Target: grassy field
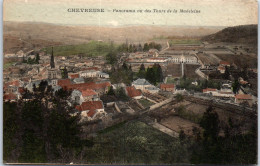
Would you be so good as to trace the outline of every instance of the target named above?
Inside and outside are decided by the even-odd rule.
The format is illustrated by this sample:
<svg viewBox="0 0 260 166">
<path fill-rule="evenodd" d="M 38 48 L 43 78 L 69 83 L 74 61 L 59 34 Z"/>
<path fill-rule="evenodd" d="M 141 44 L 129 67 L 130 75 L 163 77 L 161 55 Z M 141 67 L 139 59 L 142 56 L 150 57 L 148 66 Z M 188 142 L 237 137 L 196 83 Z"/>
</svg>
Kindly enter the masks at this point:
<svg viewBox="0 0 260 166">
<path fill-rule="evenodd" d="M 181 163 L 185 163 L 189 162 L 188 157 L 188 152 L 186 148 L 180 143 L 179 139 L 173 138 L 149 126 L 142 122 L 138 121 L 129 121 L 131 122 L 124 123 L 109 131 L 100 133 L 95 137 L 93 139 L 94 143 L 94 147 L 89 147 L 86 152 L 86 157 L 84 157 L 83 162 L 91 164 L 95 163 L 102 164 L 158 164 Z"/>
<path fill-rule="evenodd" d="M 192 39 L 173 39 L 169 41 L 170 46 L 171 45 L 186 44 L 201 44 L 201 41 L 200 40 Z"/>
<path fill-rule="evenodd" d="M 116 46 L 110 44 L 110 43 L 95 41 L 91 41 L 85 44 L 73 45 L 55 46 L 53 47 L 54 55 L 57 56 L 63 56 L 76 55 L 81 54 L 85 56 L 104 56 L 109 52 L 113 50 Z M 43 51 L 47 51 L 47 53 L 51 53 L 51 47 L 46 47 L 48 48 L 43 49 Z"/>
<path fill-rule="evenodd" d="M 175 83 L 177 81 L 173 80 L 176 78 L 172 77 L 168 77 L 167 79 L 167 83 Z"/>
<path fill-rule="evenodd" d="M 150 106 L 154 104 L 155 103 L 153 103 L 148 100 L 144 99 L 139 99 L 141 100 L 137 100 L 142 104 L 143 108 L 144 106 L 145 108 Z"/>
</svg>

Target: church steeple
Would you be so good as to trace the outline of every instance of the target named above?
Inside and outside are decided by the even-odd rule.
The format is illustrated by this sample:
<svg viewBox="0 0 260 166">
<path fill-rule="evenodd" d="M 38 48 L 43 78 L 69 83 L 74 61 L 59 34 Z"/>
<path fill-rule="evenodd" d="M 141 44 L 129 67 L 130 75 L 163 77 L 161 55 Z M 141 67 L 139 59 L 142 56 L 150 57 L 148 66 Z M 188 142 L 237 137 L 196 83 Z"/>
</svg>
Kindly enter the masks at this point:
<svg viewBox="0 0 260 166">
<path fill-rule="evenodd" d="M 52 46 L 52 51 L 50 63 L 51 68 L 55 68 L 54 57 L 53 52 L 53 48 Z"/>
</svg>

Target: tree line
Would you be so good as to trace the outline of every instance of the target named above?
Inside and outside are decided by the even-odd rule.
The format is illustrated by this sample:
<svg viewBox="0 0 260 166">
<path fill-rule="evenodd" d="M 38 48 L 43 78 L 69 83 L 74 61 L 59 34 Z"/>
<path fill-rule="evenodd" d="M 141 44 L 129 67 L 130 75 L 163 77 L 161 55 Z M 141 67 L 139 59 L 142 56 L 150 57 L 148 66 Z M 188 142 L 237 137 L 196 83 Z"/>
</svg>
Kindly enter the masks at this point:
<svg viewBox="0 0 260 166">
<path fill-rule="evenodd" d="M 4 154 L 3 158 L 4 162 L 35 163 L 43 163 L 47 162 L 60 163 L 66 163 L 78 159 L 84 147 L 92 144 L 90 140 L 85 140 L 80 138 L 81 129 L 79 122 L 80 118 L 78 114 L 71 116 L 74 111 L 74 106 L 68 104 L 71 92 L 61 89 L 54 93 L 53 90 L 46 81 L 42 81 L 38 87 L 34 86 L 32 93 L 26 90 L 21 99 L 16 102 L 4 102 L 3 117 L 4 122 L 3 123 L 3 150 Z"/>
<path fill-rule="evenodd" d="M 144 64 L 141 64 L 139 71 L 137 74 L 137 77 L 141 78 L 145 78 L 147 80 L 151 83 L 155 85 L 158 83 L 162 82 L 163 80 L 163 74 L 161 66 L 159 64 L 155 63 L 152 67 L 148 67 L 146 70 Z"/>
</svg>

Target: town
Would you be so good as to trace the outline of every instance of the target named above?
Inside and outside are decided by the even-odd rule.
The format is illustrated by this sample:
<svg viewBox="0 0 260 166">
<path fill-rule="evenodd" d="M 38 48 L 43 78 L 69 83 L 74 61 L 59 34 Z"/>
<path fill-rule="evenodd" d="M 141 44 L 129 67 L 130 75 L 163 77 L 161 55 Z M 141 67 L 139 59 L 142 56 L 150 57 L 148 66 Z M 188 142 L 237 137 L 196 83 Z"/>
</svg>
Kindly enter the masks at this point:
<svg viewBox="0 0 260 166">
<path fill-rule="evenodd" d="M 57 45 L 52 45 L 40 48 L 33 48 L 4 55 L 3 88 L 3 102 L 9 104 L 18 103 L 36 101 L 47 107 L 47 111 L 57 107 L 68 113 L 72 117 L 79 117 L 79 124 L 81 129 L 79 135 L 82 140 L 93 140 L 94 144 L 102 144 L 103 139 L 98 141 L 99 134 L 114 130 L 121 130 L 119 126 L 128 124 L 140 126 L 144 125 L 154 132 L 161 132 L 173 139 L 182 139 L 189 137 L 199 139 L 203 130 L 203 120 L 206 115 L 215 115 L 209 111 L 214 110 L 217 114 L 216 122 L 222 121 L 215 137 L 227 137 L 233 125 L 237 127 L 232 136 L 242 133 L 246 134 L 255 126 L 257 111 L 257 57 L 256 48 L 251 45 L 245 44 L 216 42 L 212 43 L 196 39 L 168 39 L 161 42 L 131 43 L 127 41 L 120 44 L 110 41 L 93 41 L 89 43 L 96 46 L 92 48 L 92 53 L 73 53 L 75 46 Z M 72 159 L 64 154 L 61 160 L 56 160 L 62 163 Z M 93 159 L 93 163 L 102 159 L 97 158 Z M 171 164 L 171 156 L 167 162 Z M 27 44 L 31 41 L 26 39 Z M 59 102 L 64 103 L 59 106 Z M 37 106 L 32 108 L 37 110 Z M 90 153 L 95 153 L 92 149 Z M 29 161 L 25 159 L 20 161 Z"/>
<path fill-rule="evenodd" d="M 189 99 L 194 98 L 233 107 L 242 108 L 252 112 L 256 112 L 257 106 L 257 100 L 256 83 L 249 81 L 257 77 L 257 68 L 248 68 L 244 71 L 232 61 L 232 62 L 221 59 L 221 55 L 251 54 L 250 48 L 241 46 L 227 46 L 210 44 L 206 43 L 194 44 L 169 45 L 164 49 L 154 43 L 149 43 L 143 47 L 139 44 L 138 48 L 131 52 L 123 52 L 119 55 L 112 55 L 120 59 L 116 62 L 109 62 L 110 59 L 101 56 L 95 57 L 83 57 L 79 55 L 63 56 L 56 56 L 53 47 L 50 53 L 32 50 L 26 53 L 21 50 L 14 54 L 6 54 L 5 59 L 17 58 L 19 61 L 4 70 L 4 101 L 18 101 L 26 90 L 33 92 L 34 87 L 38 87 L 42 81 L 47 81 L 49 86 L 54 89 L 54 93 L 61 89 L 71 90 L 72 91 L 69 103 L 76 105 L 75 109 L 80 113 L 83 121 L 107 121 L 103 124 L 114 124 L 112 119 L 119 114 L 135 114 L 149 107 L 163 103 L 164 106 L 166 101 L 173 102 L 176 94 L 181 94 Z M 121 101 L 112 97 L 115 93 L 120 91 L 128 99 Z M 121 70 L 126 72 L 115 75 Z M 119 74 L 125 74 L 125 78 Z M 171 101 L 168 101 L 169 98 L 173 98 Z M 133 46 L 131 43 L 129 49 Z"/>
</svg>

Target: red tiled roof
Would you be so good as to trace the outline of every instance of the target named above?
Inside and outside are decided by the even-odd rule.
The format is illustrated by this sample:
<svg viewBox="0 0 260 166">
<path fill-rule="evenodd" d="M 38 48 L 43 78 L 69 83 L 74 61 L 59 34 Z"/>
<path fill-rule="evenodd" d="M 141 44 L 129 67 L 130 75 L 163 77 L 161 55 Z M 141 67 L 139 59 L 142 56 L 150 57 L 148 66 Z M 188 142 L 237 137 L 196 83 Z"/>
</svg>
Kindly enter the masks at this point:
<svg viewBox="0 0 260 166">
<path fill-rule="evenodd" d="M 45 68 L 38 74 L 42 76 L 47 70 L 47 68 Z"/>
<path fill-rule="evenodd" d="M 10 85 L 19 87 L 20 84 L 19 80 L 15 80 L 15 81 L 8 82 L 4 85 L 6 86 L 10 86 Z"/>
<path fill-rule="evenodd" d="M 240 81 L 240 84 L 244 84 L 242 85 L 248 84 L 248 82 L 243 80 L 244 81 Z"/>
<path fill-rule="evenodd" d="M 97 95 L 97 93 L 91 89 L 86 89 L 81 91 L 83 97 L 95 95 Z"/>
<path fill-rule="evenodd" d="M 207 89 L 203 89 L 203 92 L 213 91 L 217 91 L 217 89 L 209 88 L 205 88 Z"/>
<path fill-rule="evenodd" d="M 95 71 L 101 70 L 97 67 L 88 67 L 90 68 L 86 68 L 86 70 L 97 70 Z"/>
<path fill-rule="evenodd" d="M 25 92 L 25 89 L 23 87 L 19 87 L 18 90 L 19 93 L 21 94 Z"/>
<path fill-rule="evenodd" d="M 70 84 L 62 86 L 64 88 L 66 88 L 72 90 L 76 89 L 79 90 L 89 89 L 96 90 L 104 88 L 109 87 L 111 86 L 110 82 L 98 83 L 98 84 L 94 82 L 92 82 L 88 83 L 74 84 Z"/>
<path fill-rule="evenodd" d="M 141 96 L 142 94 L 140 90 L 135 89 L 135 87 L 131 86 L 127 87 L 126 86 L 127 93 L 129 97 L 132 97 Z"/>
<path fill-rule="evenodd" d="M 57 84 L 62 87 L 71 85 L 71 83 L 70 79 L 62 79 L 57 81 L 59 82 Z"/>
<path fill-rule="evenodd" d="M 160 84 L 160 89 L 173 88 L 174 88 L 174 84 Z"/>
<path fill-rule="evenodd" d="M 220 63 L 218 64 L 223 65 L 230 65 L 230 63 L 226 61 L 220 61 Z"/>
<path fill-rule="evenodd" d="M 8 93 L 10 94 L 4 94 L 3 99 L 6 100 L 15 100 L 16 99 L 16 95 L 12 93 Z"/>
<path fill-rule="evenodd" d="M 237 99 L 251 100 L 252 98 L 252 96 L 247 94 L 238 94 L 234 97 Z"/>
<path fill-rule="evenodd" d="M 76 109 L 80 111 L 85 111 L 89 110 L 90 111 L 86 114 L 90 117 L 93 117 L 94 116 L 96 112 L 95 110 L 99 109 L 103 109 L 104 108 L 103 105 L 102 101 L 86 101 L 88 102 L 84 102 L 80 105 L 76 106 Z"/>
<path fill-rule="evenodd" d="M 79 78 L 79 74 L 75 73 L 69 73 L 68 76 L 73 79 L 74 78 Z"/>
<path fill-rule="evenodd" d="M 222 66 L 218 66 L 218 70 L 224 70 L 226 69 Z"/>
</svg>

